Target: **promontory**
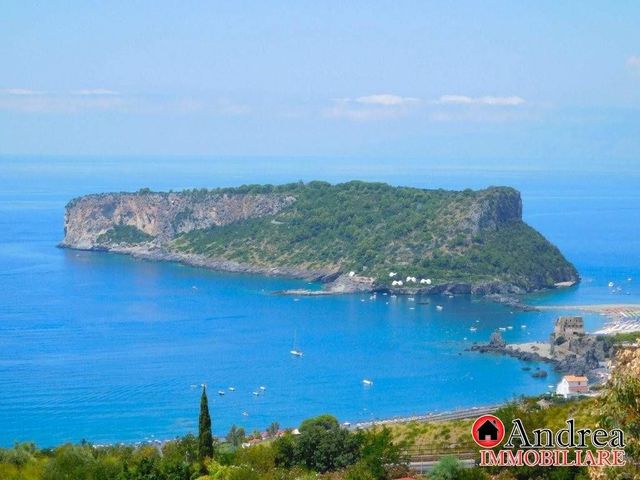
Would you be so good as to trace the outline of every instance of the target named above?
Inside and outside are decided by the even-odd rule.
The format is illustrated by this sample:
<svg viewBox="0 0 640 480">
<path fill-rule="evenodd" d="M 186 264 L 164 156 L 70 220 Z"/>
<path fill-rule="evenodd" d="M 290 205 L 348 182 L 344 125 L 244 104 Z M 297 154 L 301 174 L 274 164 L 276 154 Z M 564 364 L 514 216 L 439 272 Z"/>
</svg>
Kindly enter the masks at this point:
<svg viewBox="0 0 640 480">
<path fill-rule="evenodd" d="M 100 193 L 75 198 L 66 205 L 63 247 L 78 249 L 118 252 L 155 260 L 168 260 L 228 271 L 281 275 L 325 281 L 327 291 L 337 292 L 386 290 L 401 293 L 452 293 L 499 294 L 522 293 L 576 283 L 580 279 L 575 268 L 554 245 L 522 220 L 522 203 L 519 191 L 508 187 L 455 191 L 420 189 L 357 181 L 333 185 L 324 181 L 278 185 L 251 185 L 234 188 L 198 189 L 175 192 L 154 192 L 144 188 L 134 193 Z"/>
</svg>

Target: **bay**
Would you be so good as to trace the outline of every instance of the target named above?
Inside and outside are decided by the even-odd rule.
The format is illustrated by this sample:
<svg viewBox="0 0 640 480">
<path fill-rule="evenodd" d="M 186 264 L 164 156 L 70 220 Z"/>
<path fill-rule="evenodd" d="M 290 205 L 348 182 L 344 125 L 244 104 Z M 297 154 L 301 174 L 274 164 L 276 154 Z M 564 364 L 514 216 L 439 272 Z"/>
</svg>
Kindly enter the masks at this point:
<svg viewBox="0 0 640 480">
<path fill-rule="evenodd" d="M 98 443 L 172 438 L 196 430 L 200 384 L 208 384 L 215 435 L 224 435 L 233 423 L 250 430 L 266 428 L 273 421 L 292 428 L 306 417 L 329 412 L 351 422 L 502 402 L 516 396 L 542 393 L 558 380 L 555 372 L 545 379 L 534 379 L 519 360 L 465 352 L 473 341 L 486 341 L 495 328 L 513 326 L 503 334 L 508 342 L 546 340 L 557 312 L 513 312 L 509 308 L 467 296 L 416 299 L 355 295 L 299 299 L 271 294 L 277 290 L 310 286 L 299 280 L 221 273 L 167 263 L 147 262 L 112 254 L 56 249 L 63 235 L 64 204 L 74 196 L 94 192 L 136 190 L 145 187 L 161 190 L 320 179 L 334 182 L 359 179 L 430 188 L 480 188 L 491 185 L 511 185 L 522 191 L 525 220 L 554 242 L 577 267 L 584 281 L 576 288 L 530 296 L 529 301 L 542 304 L 632 303 L 640 301 L 640 195 L 635 187 L 639 177 L 633 170 L 539 171 L 454 165 L 447 167 L 390 159 L 370 164 L 367 160 L 259 158 L 84 158 L 0 156 L 0 334 L 0 447 L 19 441 L 34 441 L 43 447 L 83 439 Z M 293 358 L 289 353 L 295 338 L 305 357 Z M 596 329 L 604 320 L 587 315 L 587 329 Z M 611 280 L 623 288 L 614 292 L 606 285 Z M 364 377 L 375 382 L 370 388 L 361 384 Z"/>
</svg>

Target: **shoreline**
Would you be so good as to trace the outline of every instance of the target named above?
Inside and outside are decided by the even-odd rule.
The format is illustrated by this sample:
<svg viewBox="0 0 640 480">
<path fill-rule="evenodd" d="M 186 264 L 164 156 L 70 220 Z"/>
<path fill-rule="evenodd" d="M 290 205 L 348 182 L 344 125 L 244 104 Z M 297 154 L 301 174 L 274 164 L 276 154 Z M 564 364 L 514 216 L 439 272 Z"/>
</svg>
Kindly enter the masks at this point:
<svg viewBox="0 0 640 480">
<path fill-rule="evenodd" d="M 630 304 L 626 303 L 614 304 L 608 303 L 606 304 L 572 305 L 551 305 L 535 306 L 538 310 L 547 311 L 570 311 L 596 313 L 607 318 L 605 325 L 598 330 L 592 333 L 595 335 L 614 335 L 620 333 L 627 333 L 640 332 L 640 304 Z"/>
<path fill-rule="evenodd" d="M 435 410 L 420 414 L 408 415 L 392 416 L 371 420 L 364 420 L 351 422 L 347 421 L 341 421 L 340 425 L 349 430 L 355 430 L 366 429 L 384 425 L 395 425 L 416 422 L 424 423 L 475 418 L 482 415 L 493 413 L 498 409 L 510 403 L 507 400 L 503 402 L 494 404 L 459 408 L 441 411 Z M 140 447 L 146 445 L 151 445 L 160 446 L 173 441 L 189 433 L 189 431 L 183 435 L 177 435 L 171 438 L 147 438 L 140 440 L 91 443 L 95 448 L 104 448 L 118 446 L 125 446 Z M 290 432 L 298 428 L 296 427 L 281 427 L 281 431 L 289 430 Z M 215 437 L 224 441 L 225 435 L 216 435 Z M 268 438 L 263 438 L 260 442 L 274 438 L 273 436 Z M 53 447 L 42 447 L 45 448 L 55 448 L 55 444 Z M 261 431 L 261 433 L 266 433 L 266 431 Z"/>
<path fill-rule="evenodd" d="M 209 269 L 222 272 L 261 275 L 318 282 L 324 286 L 319 290 L 301 288 L 271 292 L 280 295 L 311 296 L 321 296 L 360 293 L 384 293 L 407 296 L 416 295 L 475 295 L 515 309 L 526 311 L 535 311 L 538 307 L 525 304 L 518 297 L 523 294 L 565 288 L 575 285 L 575 281 L 564 284 L 557 284 L 552 288 L 539 289 L 527 292 L 512 284 L 496 280 L 479 282 L 451 281 L 425 286 L 401 287 L 392 287 L 376 284 L 374 278 L 344 273 L 337 268 L 325 268 L 309 269 L 301 267 L 280 266 L 276 267 L 263 266 L 220 258 L 207 257 L 203 255 L 168 251 L 156 246 L 149 248 L 139 247 L 110 247 L 73 245 L 63 242 L 58 243 L 57 248 L 81 251 L 117 254 L 148 261 L 173 262 L 192 267 Z"/>
<path fill-rule="evenodd" d="M 437 413 L 437 410 L 423 414 L 404 416 L 389 417 L 375 420 L 363 421 L 354 423 L 344 422 L 348 429 L 358 429 L 369 428 L 381 425 L 386 425 L 401 424 L 414 422 L 429 423 L 427 422 L 454 420 L 474 418 L 483 415 L 495 412 L 499 408 L 508 404 L 508 402 L 503 402 L 497 404 L 482 406 L 465 407 L 451 410 L 447 410 Z"/>
</svg>

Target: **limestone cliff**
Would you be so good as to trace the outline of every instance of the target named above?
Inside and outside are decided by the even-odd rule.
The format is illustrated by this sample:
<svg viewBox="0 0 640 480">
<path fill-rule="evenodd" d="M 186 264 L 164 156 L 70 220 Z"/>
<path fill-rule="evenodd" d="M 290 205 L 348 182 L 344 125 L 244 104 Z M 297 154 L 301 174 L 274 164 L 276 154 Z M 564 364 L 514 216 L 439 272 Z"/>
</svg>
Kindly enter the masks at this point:
<svg viewBox="0 0 640 480">
<path fill-rule="evenodd" d="M 145 239 L 159 246 L 164 245 L 178 235 L 193 230 L 225 225 L 247 219 L 276 214 L 294 202 L 295 198 L 289 195 L 263 194 L 232 195 L 224 193 L 163 193 L 142 192 L 138 193 L 112 193 L 89 195 L 72 200 L 66 207 L 63 246 L 80 249 L 108 249 L 116 246 L 118 242 L 109 240 L 108 233 L 119 226 L 129 226 L 145 234 Z"/>
</svg>

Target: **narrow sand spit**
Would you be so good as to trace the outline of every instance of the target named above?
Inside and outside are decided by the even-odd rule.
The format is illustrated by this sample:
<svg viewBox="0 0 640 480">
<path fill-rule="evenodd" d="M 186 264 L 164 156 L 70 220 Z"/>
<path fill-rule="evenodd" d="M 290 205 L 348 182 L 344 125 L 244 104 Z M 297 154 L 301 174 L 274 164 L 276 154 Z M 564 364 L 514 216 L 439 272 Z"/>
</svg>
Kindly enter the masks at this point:
<svg viewBox="0 0 640 480">
<path fill-rule="evenodd" d="M 607 317 L 608 321 L 603 328 L 593 333 L 596 334 L 610 334 L 636 332 L 640 332 L 640 304 L 601 304 L 599 305 L 577 305 L 573 306 L 567 305 L 548 305 L 536 307 L 542 310 L 552 310 L 577 311 L 597 313 Z"/>
</svg>

